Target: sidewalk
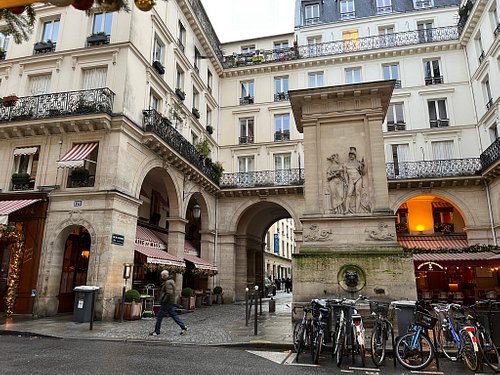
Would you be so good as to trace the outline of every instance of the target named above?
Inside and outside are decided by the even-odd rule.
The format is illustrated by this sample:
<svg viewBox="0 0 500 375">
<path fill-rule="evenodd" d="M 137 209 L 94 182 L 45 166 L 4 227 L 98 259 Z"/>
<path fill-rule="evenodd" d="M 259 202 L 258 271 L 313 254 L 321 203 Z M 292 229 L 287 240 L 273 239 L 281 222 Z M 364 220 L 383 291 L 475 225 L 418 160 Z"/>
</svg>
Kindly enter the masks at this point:
<svg viewBox="0 0 500 375">
<path fill-rule="evenodd" d="M 245 326 L 245 305 L 240 303 L 234 304 L 215 305 L 198 308 L 193 312 L 179 315 L 189 328 L 187 335 L 180 335 L 180 329 L 168 316 L 163 319 L 161 335 L 155 337 L 149 336 L 149 332 L 154 330 L 155 318 L 145 318 L 134 321 L 95 321 L 90 331 L 90 323 L 74 323 L 72 314 L 60 315 L 53 317 L 34 319 L 29 316 L 15 316 L 11 319 L 0 319 L 0 334 L 14 334 L 37 335 L 58 338 L 66 338 L 145 342 L 152 343 L 190 344 L 199 345 L 233 345 L 259 347 L 280 347 L 289 348 L 293 347 L 292 333 L 293 329 L 291 319 L 291 294 L 279 293 L 276 299 L 276 313 L 268 313 L 269 299 L 263 299 L 262 308 L 263 315 L 258 315 L 258 334 L 254 336 L 254 320 L 253 311 L 248 326 Z"/>
</svg>

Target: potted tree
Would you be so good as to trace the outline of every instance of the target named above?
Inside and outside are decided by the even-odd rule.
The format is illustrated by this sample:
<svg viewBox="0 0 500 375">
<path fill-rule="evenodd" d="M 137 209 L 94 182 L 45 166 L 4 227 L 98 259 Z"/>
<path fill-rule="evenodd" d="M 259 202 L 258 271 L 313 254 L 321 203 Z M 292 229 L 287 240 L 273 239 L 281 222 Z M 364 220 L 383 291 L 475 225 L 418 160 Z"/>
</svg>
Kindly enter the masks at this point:
<svg viewBox="0 0 500 375">
<path fill-rule="evenodd" d="M 142 304 L 140 298 L 140 294 L 136 289 L 131 289 L 126 291 L 123 305 L 124 311 L 123 318 L 126 320 L 136 320 L 141 318 L 142 308 Z M 115 312 L 115 319 L 119 319 L 121 315 L 121 308 L 122 304 L 120 299 L 116 305 Z"/>
<path fill-rule="evenodd" d="M 73 169 L 72 174 L 71 172 L 70 178 L 72 182 L 84 182 L 88 180 L 89 176 L 89 171 L 86 169 L 82 167 L 78 167 L 78 168 Z"/>
<path fill-rule="evenodd" d="M 209 157 L 211 150 L 210 145 L 207 139 L 203 139 L 202 141 L 198 142 L 195 146 L 195 147 L 199 154 L 205 158 Z"/>
<path fill-rule="evenodd" d="M 26 172 L 21 172 L 17 173 L 14 173 L 12 176 L 12 184 L 15 186 L 24 186 L 29 184 L 30 180 L 30 175 Z"/>
<path fill-rule="evenodd" d="M 224 169 L 221 162 L 219 161 L 216 162 L 212 164 L 213 174 L 217 182 L 220 183 L 220 178 L 222 177 Z"/>
<path fill-rule="evenodd" d="M 213 290 L 214 296 L 215 294 L 216 303 L 218 304 L 222 304 L 223 302 L 223 297 L 222 299 L 223 291 L 222 287 L 218 286 L 216 286 Z"/>
<path fill-rule="evenodd" d="M 184 308 L 188 310 L 194 310 L 195 306 L 195 299 L 194 292 L 192 288 L 187 287 L 182 289 L 181 294 L 181 302 Z"/>
</svg>

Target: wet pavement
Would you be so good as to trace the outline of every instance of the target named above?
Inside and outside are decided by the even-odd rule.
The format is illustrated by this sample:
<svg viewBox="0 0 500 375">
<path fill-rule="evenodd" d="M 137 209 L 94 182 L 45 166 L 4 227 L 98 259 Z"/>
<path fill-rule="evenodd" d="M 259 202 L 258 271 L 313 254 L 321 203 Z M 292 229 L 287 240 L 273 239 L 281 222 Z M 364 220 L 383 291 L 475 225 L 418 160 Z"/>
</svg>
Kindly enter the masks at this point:
<svg viewBox="0 0 500 375">
<path fill-rule="evenodd" d="M 291 309 L 292 294 L 279 292 L 275 298 L 276 304 L 276 312 L 269 313 L 269 298 L 262 299 L 262 315 L 258 314 L 257 335 L 254 335 L 254 308 L 247 327 L 245 317 L 245 304 L 240 303 L 205 306 L 197 308 L 192 312 L 179 315 L 189 328 L 187 335 L 180 335 L 180 328 L 168 317 L 164 318 L 160 335 L 152 337 L 148 334 L 154 330 L 155 318 L 145 318 L 133 321 L 94 321 L 92 331 L 89 323 L 74 323 L 72 314 L 67 314 L 44 318 L 33 318 L 28 315 L 16 315 L 9 319 L 0 318 L 0 334 L 17 334 L 45 336 L 59 338 L 89 339 L 121 341 L 141 341 L 164 343 L 207 345 L 246 345 L 256 347 L 260 346 L 282 348 L 289 348 L 293 347 L 292 332 Z"/>
</svg>

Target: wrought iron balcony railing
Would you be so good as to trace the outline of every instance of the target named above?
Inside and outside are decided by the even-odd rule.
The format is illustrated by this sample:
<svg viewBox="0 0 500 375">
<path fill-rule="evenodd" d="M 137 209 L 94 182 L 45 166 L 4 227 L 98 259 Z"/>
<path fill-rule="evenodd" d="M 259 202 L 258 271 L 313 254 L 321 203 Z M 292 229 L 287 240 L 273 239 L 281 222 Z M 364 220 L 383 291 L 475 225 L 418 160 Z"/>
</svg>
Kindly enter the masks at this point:
<svg viewBox="0 0 500 375">
<path fill-rule="evenodd" d="M 386 163 L 386 168 L 387 178 L 391 180 L 398 179 L 427 178 L 455 177 L 480 175 L 482 168 L 481 162 L 479 158 L 467 158 L 465 159 L 431 160 L 405 162 L 391 163 Z"/>
<path fill-rule="evenodd" d="M 224 68 L 230 68 L 267 63 L 316 57 L 336 55 L 348 53 L 414 45 L 437 42 L 457 40 L 459 36 L 458 27 L 454 25 L 445 27 L 435 28 L 424 30 L 415 30 L 383 35 L 378 35 L 349 40 L 330 41 L 321 43 L 301 45 L 277 50 L 257 50 L 252 53 L 245 53 L 228 55 L 224 56 L 223 63 Z"/>
<path fill-rule="evenodd" d="M 481 164 L 484 171 L 485 170 L 491 166 L 493 164 L 500 159 L 500 137 L 497 137 L 495 141 L 480 155 Z"/>
<path fill-rule="evenodd" d="M 458 28 L 460 33 L 462 32 L 469 17 L 475 2 L 475 0 L 468 0 L 459 10 L 459 15 Z"/>
<path fill-rule="evenodd" d="M 485 58 L 485 53 L 486 52 L 482 51 L 478 58 L 479 62 L 480 65 L 484 60 Z"/>
<path fill-rule="evenodd" d="M 444 83 L 443 76 L 435 76 L 433 77 L 425 77 L 425 85 L 429 85 L 440 84 Z"/>
<path fill-rule="evenodd" d="M 491 97 L 486 104 L 486 109 L 489 110 L 493 105 L 493 100 Z"/>
<path fill-rule="evenodd" d="M 377 13 L 380 14 L 391 13 L 392 11 L 392 6 L 390 5 L 386 6 L 377 6 Z"/>
<path fill-rule="evenodd" d="M 145 131 L 153 133 L 163 140 L 167 144 L 184 158 L 192 165 L 193 165 L 206 176 L 214 182 L 218 183 L 217 171 L 214 168 L 213 164 L 207 163 L 205 159 L 200 157 L 200 153 L 196 150 L 195 146 L 186 139 L 172 126 L 170 121 L 155 110 L 151 109 L 147 110 L 143 110 L 143 125 Z"/>
<path fill-rule="evenodd" d="M 254 187 L 285 186 L 304 185 L 304 170 L 301 168 L 294 168 L 296 169 L 272 170 L 265 170 L 249 172 L 225 173 L 221 176 L 220 185 L 221 188 L 231 188 Z"/>
<path fill-rule="evenodd" d="M 115 94 L 107 87 L 94 89 L 64 92 L 45 94 L 18 98 L 13 106 L 0 105 L 0 122 L 5 121 L 17 121 L 35 119 L 42 119 L 46 118 L 95 113 L 112 113 Z"/>
<path fill-rule="evenodd" d="M 341 12 L 340 15 L 340 19 L 343 20 L 351 19 L 355 18 L 355 13 L 354 11 L 350 11 L 348 12 Z"/>
<path fill-rule="evenodd" d="M 275 133 L 274 140 L 277 141 L 285 141 L 290 140 L 290 132 L 288 131 L 276 131 Z"/>
<path fill-rule="evenodd" d="M 402 131 L 406 130 L 406 124 L 405 122 L 389 123 L 388 121 L 387 126 L 387 131 L 391 132 L 392 131 Z"/>
<path fill-rule="evenodd" d="M 274 96 L 274 101 L 277 102 L 281 101 L 285 101 L 289 100 L 288 92 L 281 92 L 279 93 L 275 93 Z"/>
<path fill-rule="evenodd" d="M 309 18 L 305 18 L 305 25 L 311 25 L 320 23 L 320 17 L 307 17 Z"/>
<path fill-rule="evenodd" d="M 495 38 L 499 36 L 500 34 L 500 22 L 496 27 L 494 31 L 494 36 Z"/>
<path fill-rule="evenodd" d="M 449 119 L 437 119 L 435 120 L 430 120 L 430 127 L 433 128 L 448 127 L 449 125 Z"/>
<path fill-rule="evenodd" d="M 240 97 L 239 101 L 240 105 L 254 104 L 254 97 L 252 96 L 243 96 L 245 97 Z"/>
<path fill-rule="evenodd" d="M 240 136 L 239 139 L 239 144 L 243 144 L 254 143 L 254 136 Z"/>
</svg>

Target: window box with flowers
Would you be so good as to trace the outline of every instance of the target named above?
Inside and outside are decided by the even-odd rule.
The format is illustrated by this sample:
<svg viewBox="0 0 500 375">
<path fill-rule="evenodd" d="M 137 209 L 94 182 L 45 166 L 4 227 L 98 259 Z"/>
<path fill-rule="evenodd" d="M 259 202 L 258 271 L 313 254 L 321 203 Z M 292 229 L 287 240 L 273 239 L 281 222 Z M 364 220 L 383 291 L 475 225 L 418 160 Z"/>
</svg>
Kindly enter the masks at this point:
<svg viewBox="0 0 500 375">
<path fill-rule="evenodd" d="M 92 46 L 96 45 L 109 44 L 109 35 L 108 35 L 104 32 L 96 32 L 98 33 L 94 33 L 87 37 L 87 46 Z"/>
<path fill-rule="evenodd" d="M 41 41 L 37 43 L 35 43 L 34 48 L 34 53 L 37 54 L 51 52 L 55 50 L 55 43 L 50 40 L 46 40 L 48 41 Z"/>
<path fill-rule="evenodd" d="M 19 98 L 16 95 L 12 94 L 2 98 L 2 103 L 4 107 L 12 107 L 15 105 Z"/>
</svg>

